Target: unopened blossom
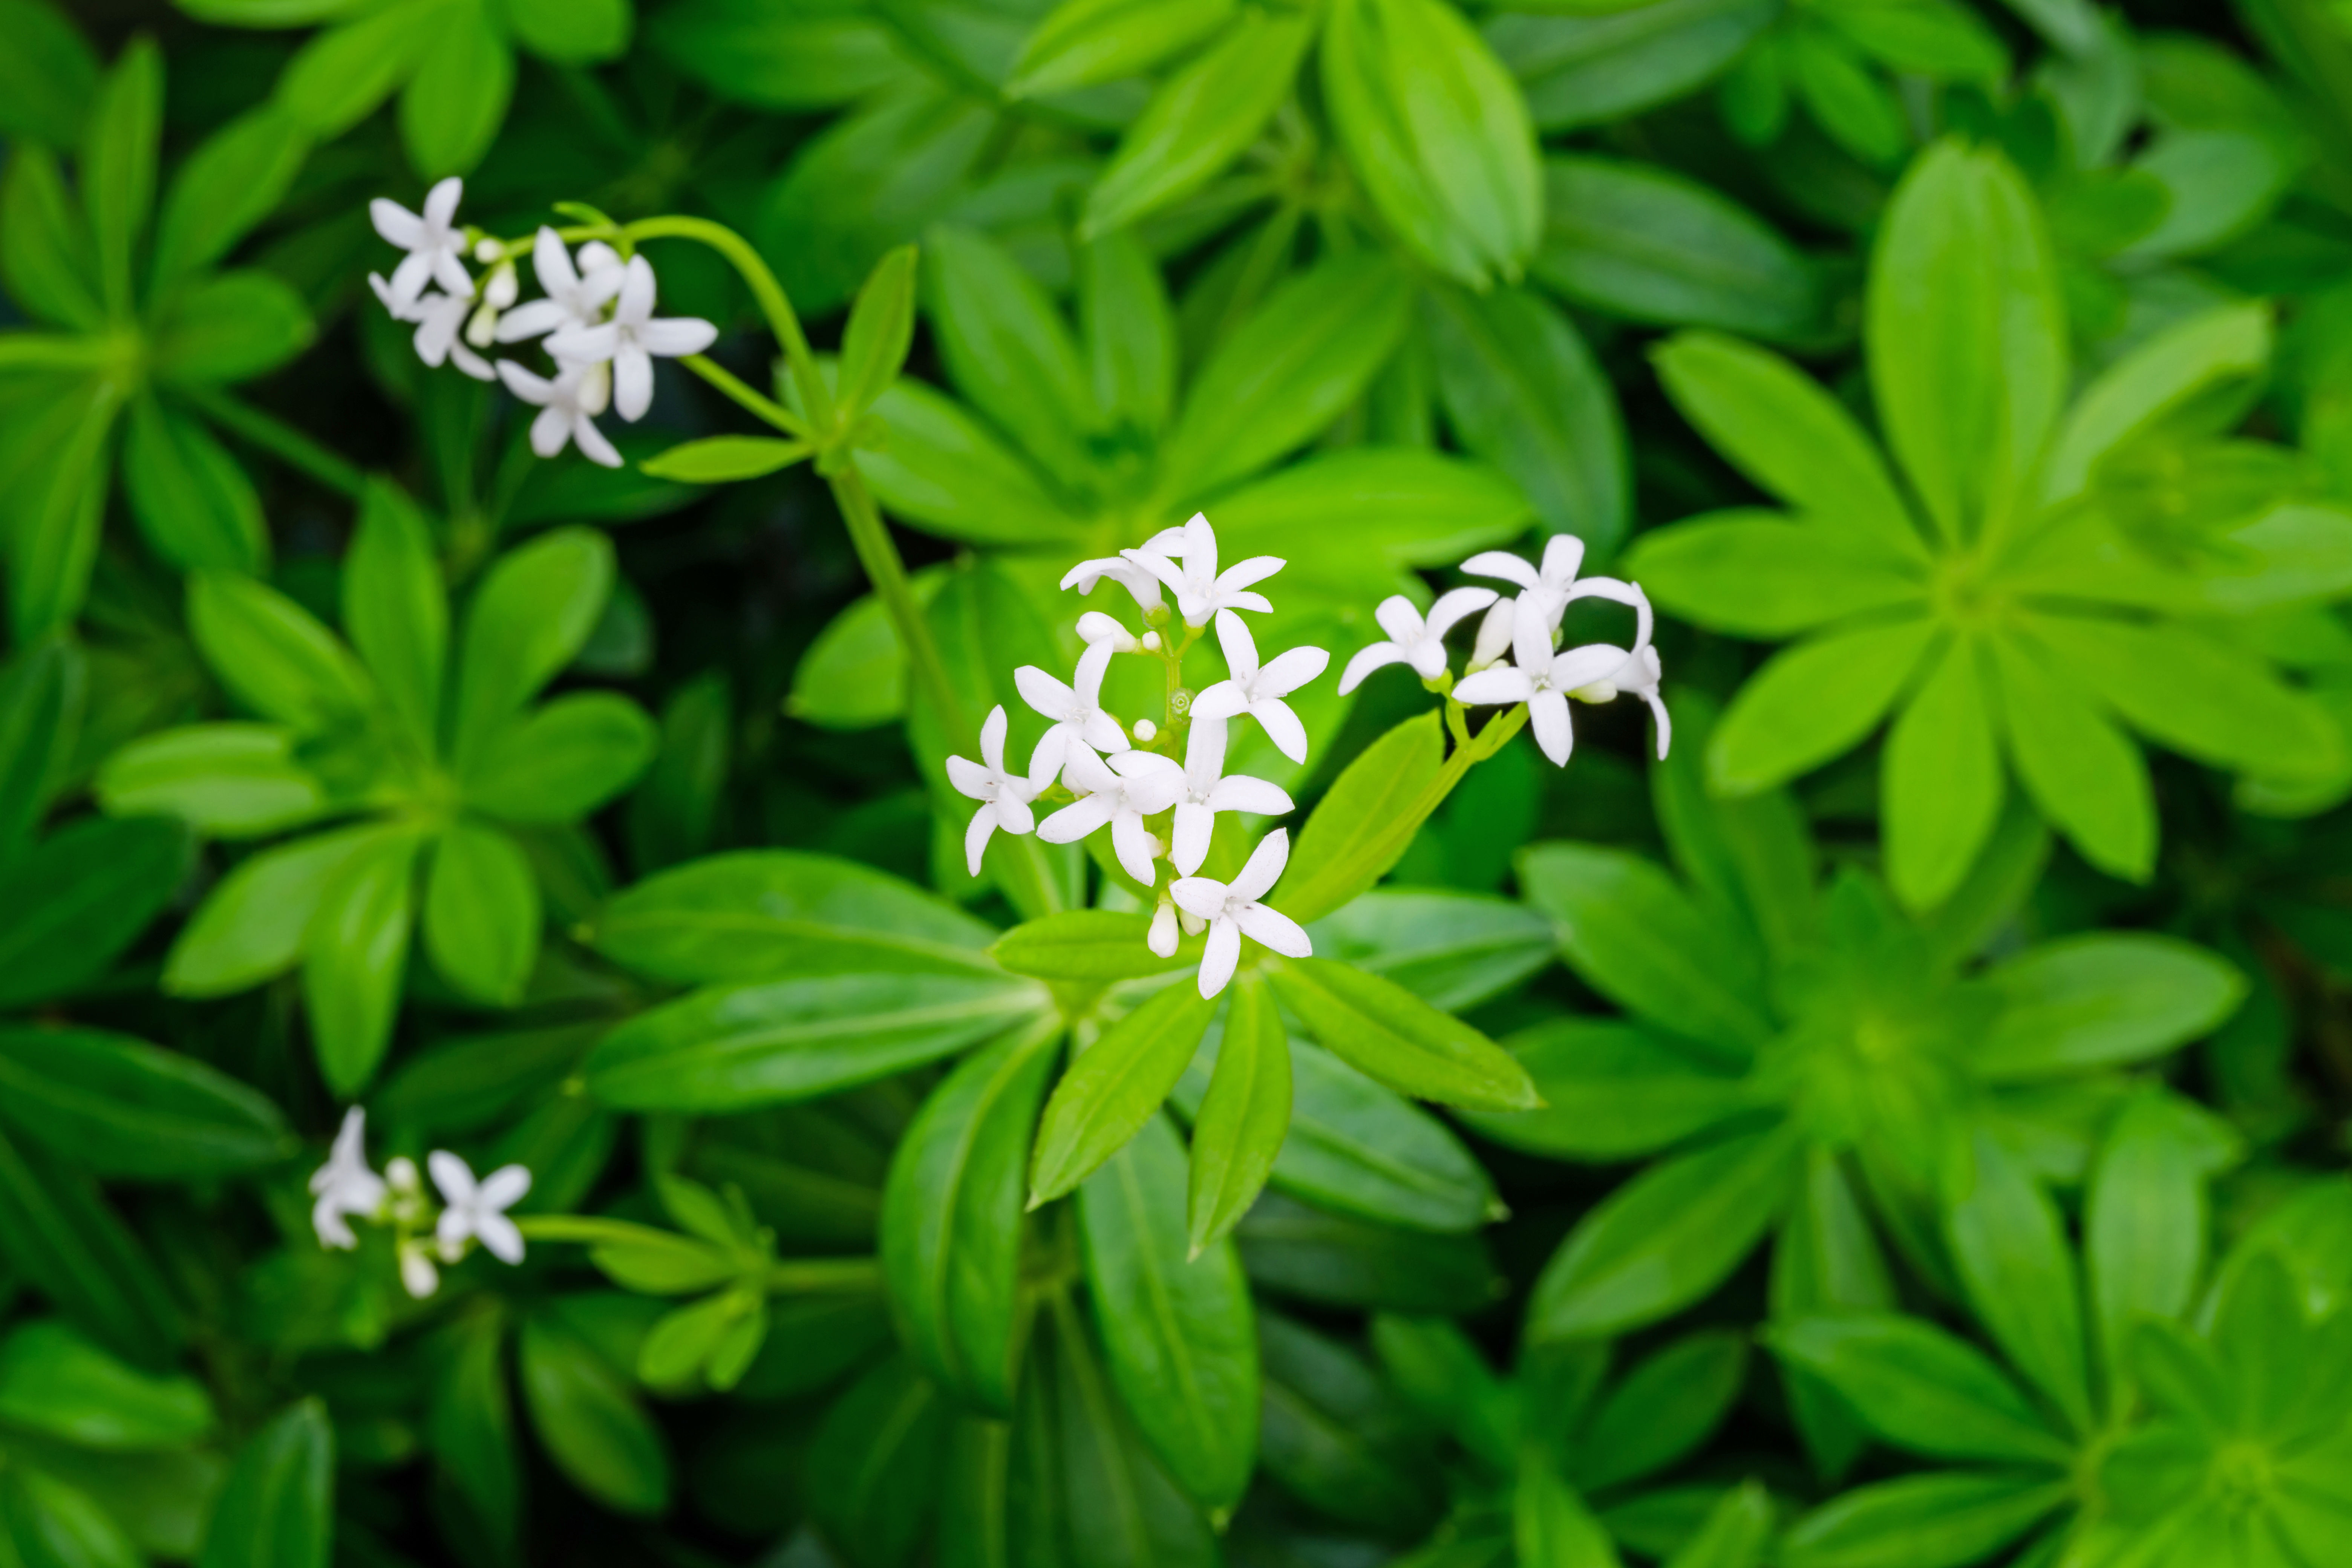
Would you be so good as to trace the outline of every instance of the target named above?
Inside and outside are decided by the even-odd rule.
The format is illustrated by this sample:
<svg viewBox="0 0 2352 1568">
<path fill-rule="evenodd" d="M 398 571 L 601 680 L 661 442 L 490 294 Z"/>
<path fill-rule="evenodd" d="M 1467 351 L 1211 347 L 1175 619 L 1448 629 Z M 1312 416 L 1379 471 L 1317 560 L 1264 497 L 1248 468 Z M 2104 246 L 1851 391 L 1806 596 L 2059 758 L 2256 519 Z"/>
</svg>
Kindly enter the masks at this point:
<svg viewBox="0 0 2352 1568">
<path fill-rule="evenodd" d="M 1482 618 L 1474 640 L 1474 647 L 1465 672 L 1475 673 L 1497 662 L 1510 654 L 1517 607 L 1516 599 L 1496 599 Z"/>
<path fill-rule="evenodd" d="M 1013 672 L 1017 690 L 1031 708 L 1052 722 L 1033 752 L 1028 776 L 1034 792 L 1043 793 L 1061 773 L 1066 760 L 1076 752 L 1115 753 L 1129 750 L 1128 735 L 1118 720 L 1101 710 L 1099 689 L 1113 650 L 1099 644 L 1089 647 L 1077 661 L 1074 685 L 1066 685 L 1034 666 L 1022 666 Z"/>
<path fill-rule="evenodd" d="M 583 246 L 576 261 L 554 229 L 543 226 L 538 232 L 531 251 L 533 267 L 546 297 L 509 310 L 499 324 L 498 340 L 503 342 L 518 342 L 566 329 L 592 327 L 601 322 L 604 307 L 620 293 L 625 269 L 620 258 L 611 247 L 596 240 Z"/>
<path fill-rule="evenodd" d="M 1147 947 L 1156 955 L 1164 958 L 1174 955 L 1180 943 L 1179 919 L 1177 909 L 1171 899 L 1163 896 L 1157 905 L 1147 933 Z"/>
<path fill-rule="evenodd" d="M 515 304 L 520 289 L 515 266 L 510 259 L 499 262 L 484 280 L 480 292 L 480 302 L 473 311 L 465 329 L 465 341 L 475 349 L 490 348 L 501 325 L 501 313 Z"/>
<path fill-rule="evenodd" d="M 1577 578 L 1585 552 L 1584 542 L 1570 534 L 1558 534 L 1548 542 L 1539 568 L 1507 552 L 1484 552 L 1465 562 L 1462 570 L 1471 574 L 1498 578 L 1518 584 L 1523 597 L 1541 607 L 1549 627 L 1556 628 L 1568 604 L 1582 597 L 1603 597 L 1632 605 L 1641 592 L 1631 584 L 1614 578 Z"/>
<path fill-rule="evenodd" d="M 428 1242 L 423 1238 L 413 1238 L 400 1245 L 398 1252 L 398 1268 L 404 1287 L 411 1297 L 419 1300 L 430 1298 L 438 1289 L 439 1274 Z"/>
<path fill-rule="evenodd" d="M 1556 764 L 1565 766 L 1572 751 L 1573 736 L 1568 703 L 1569 694 L 1611 677 L 1627 662 L 1627 650 L 1606 644 L 1584 645 L 1554 654 L 1543 605 L 1531 597 L 1520 599 L 1514 627 L 1514 665 L 1491 668 L 1464 678 L 1454 688 L 1454 696 L 1466 706 L 1528 703 L 1530 726 L 1539 748 Z"/>
<path fill-rule="evenodd" d="M 428 1170 L 446 1204 L 436 1223 L 436 1234 L 442 1261 L 453 1263 L 462 1258 L 467 1239 L 478 1240 L 491 1254 L 508 1264 L 519 1264 L 524 1257 L 524 1239 L 505 1211 L 527 1195 L 531 1184 L 530 1173 L 520 1164 L 507 1164 L 478 1182 L 465 1161 L 447 1151 L 434 1151 L 428 1157 Z"/>
<path fill-rule="evenodd" d="M 1025 776 L 1007 773 L 1003 756 L 1009 721 L 1002 704 L 993 708 L 981 729 L 982 763 L 975 763 L 961 756 L 950 755 L 946 764 L 952 785 L 960 794 L 981 803 L 967 829 L 965 843 L 969 873 L 977 878 L 988 839 L 999 826 L 1013 836 L 1030 833 L 1035 825 L 1031 803 L 1035 793 Z"/>
<path fill-rule="evenodd" d="M 478 380 L 490 381 L 497 378 L 489 363 L 472 352 L 460 336 L 474 305 L 469 298 L 435 292 L 404 304 L 399 303 L 391 285 L 378 274 L 371 273 L 368 281 L 394 320 L 416 325 L 412 345 L 425 364 L 436 368 L 453 361 L 462 372 Z"/>
<path fill-rule="evenodd" d="M 1216 813 L 1236 811 L 1269 816 L 1289 813 L 1295 805 L 1286 792 L 1270 782 L 1247 775 L 1222 775 L 1228 738 L 1226 720 L 1195 716 L 1189 735 L 1183 775 L 1183 794 L 1175 805 L 1171 826 L 1170 859 L 1181 876 L 1196 873 L 1210 850 Z"/>
<path fill-rule="evenodd" d="M 1127 589 L 1141 608 L 1148 612 L 1160 607 L 1163 603 L 1160 582 L 1151 572 L 1123 556 L 1086 560 L 1068 570 L 1058 584 L 1064 591 L 1076 587 L 1082 595 L 1090 595 L 1097 584 L 1105 580 L 1115 581 Z"/>
<path fill-rule="evenodd" d="M 349 1250 L 358 1244 L 345 1216 L 377 1215 L 386 1197 L 385 1182 L 367 1163 L 364 1150 L 364 1110 L 355 1105 L 348 1110 L 331 1150 L 329 1160 L 310 1178 L 309 1190 L 316 1196 L 312 1215 L 314 1229 L 322 1247 Z"/>
<path fill-rule="evenodd" d="M 603 364 L 559 363 L 558 374 L 552 379 L 542 377 L 509 359 L 497 363 L 498 374 L 516 398 L 541 408 L 530 426 L 530 437 L 533 451 L 543 459 L 557 456 L 568 442 L 576 444 L 583 456 L 605 468 L 622 468 L 624 459 L 594 423 L 594 416 L 604 412 L 609 403 L 610 368 Z"/>
<path fill-rule="evenodd" d="M 1076 631 L 1081 639 L 1089 646 L 1107 645 L 1116 652 L 1133 653 L 1143 651 L 1143 645 L 1137 636 L 1113 616 L 1097 611 L 1089 611 L 1081 615 L 1076 625 Z"/>
<path fill-rule="evenodd" d="M 427 194 L 421 214 L 413 213 L 388 199 L 377 198 L 370 202 L 370 216 L 374 228 L 386 242 L 410 253 L 395 268 L 387 286 L 394 315 L 399 317 L 420 300 L 427 284 L 436 281 L 449 297 L 469 299 L 475 283 L 463 264 L 466 243 L 464 232 L 453 224 L 463 192 L 462 180 L 453 175 L 436 184 Z"/>
<path fill-rule="evenodd" d="M 1074 843 L 1107 825 L 1111 828 L 1113 847 L 1121 867 L 1138 882 L 1149 887 L 1155 881 L 1154 861 L 1162 847 L 1143 819 L 1168 810 L 1184 795 L 1184 772 L 1172 759 L 1155 753 L 1129 750 L 1106 759 L 1082 749 L 1071 752 L 1063 775 L 1065 784 L 1082 793 L 1078 800 L 1045 819 L 1037 828 L 1039 837 L 1052 843 Z"/>
<path fill-rule="evenodd" d="M 1197 978 L 1198 992 L 1204 999 L 1215 997 L 1229 983 L 1238 964 L 1241 938 L 1245 935 L 1278 953 L 1291 957 L 1311 956 L 1311 941 L 1302 926 L 1262 902 L 1287 864 L 1287 833 L 1278 828 L 1263 839 L 1230 884 L 1202 877 L 1187 877 L 1175 881 L 1169 891 L 1178 908 L 1207 922 L 1208 935 Z"/>
<path fill-rule="evenodd" d="M 1261 667 L 1251 634 L 1239 617 L 1229 610 L 1218 611 L 1215 628 L 1230 671 L 1229 679 L 1206 688 L 1194 700 L 1191 710 L 1196 719 L 1229 719 L 1245 712 L 1255 719 L 1277 748 L 1294 763 L 1304 763 L 1308 745 L 1303 724 L 1283 698 L 1320 675 L 1330 661 L 1327 650 L 1310 647 L 1290 648 Z"/>
<path fill-rule="evenodd" d="M 1150 572 L 1175 595 L 1178 610 L 1188 625 L 1196 628 L 1207 625 L 1212 616 L 1228 610 L 1270 611 L 1271 605 L 1262 595 L 1247 591 L 1250 585 L 1279 572 L 1287 563 L 1274 556 L 1251 557 L 1220 573 L 1216 537 L 1204 514 L 1197 513 L 1180 529 L 1164 530 L 1140 548 L 1121 552 L 1129 561 Z"/>
<path fill-rule="evenodd" d="M 1444 638 L 1464 618 L 1495 604 L 1498 596 L 1493 589 L 1465 587 L 1452 590 L 1437 598 L 1425 620 L 1410 599 L 1402 595 L 1390 596 L 1375 609 L 1374 617 L 1391 640 L 1374 643 L 1353 655 L 1341 676 L 1338 691 L 1345 696 L 1373 670 L 1395 663 L 1406 663 L 1425 681 L 1434 679 L 1448 668 Z"/>
<path fill-rule="evenodd" d="M 544 345 L 558 360 L 613 363 L 614 408 L 625 421 L 636 422 L 649 409 L 652 396 L 652 357 L 679 357 L 700 353 L 715 342 L 718 329 L 710 322 L 692 318 L 657 319 L 653 316 L 657 284 L 649 261 L 636 255 L 625 264 L 613 319 L 598 324 L 567 327 L 552 334 Z"/>
</svg>

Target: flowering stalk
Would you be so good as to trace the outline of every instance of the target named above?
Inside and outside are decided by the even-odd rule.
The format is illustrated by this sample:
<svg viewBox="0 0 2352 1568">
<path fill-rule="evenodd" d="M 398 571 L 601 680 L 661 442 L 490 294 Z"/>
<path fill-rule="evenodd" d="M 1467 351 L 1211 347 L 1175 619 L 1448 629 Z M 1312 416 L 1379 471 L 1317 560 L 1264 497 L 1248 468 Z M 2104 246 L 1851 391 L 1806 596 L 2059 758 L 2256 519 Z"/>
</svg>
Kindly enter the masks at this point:
<svg viewBox="0 0 2352 1568">
<path fill-rule="evenodd" d="M 460 1262 L 477 1244 L 509 1266 L 521 1262 L 526 1249 L 522 1233 L 506 1211 L 529 1194 L 531 1173 L 520 1164 L 507 1164 L 478 1182 L 467 1162 L 446 1151 L 432 1151 L 426 1164 L 442 1201 L 437 1209 L 425 1190 L 415 1163 L 403 1155 L 389 1162 L 381 1176 L 367 1163 L 364 1149 L 365 1110 L 354 1105 L 346 1112 L 327 1163 L 310 1177 L 314 1229 L 322 1247 L 348 1250 L 358 1245 L 349 1219 L 355 1217 L 392 1227 L 402 1282 L 412 1297 L 425 1300 L 437 1290 L 440 1266 Z"/>
</svg>

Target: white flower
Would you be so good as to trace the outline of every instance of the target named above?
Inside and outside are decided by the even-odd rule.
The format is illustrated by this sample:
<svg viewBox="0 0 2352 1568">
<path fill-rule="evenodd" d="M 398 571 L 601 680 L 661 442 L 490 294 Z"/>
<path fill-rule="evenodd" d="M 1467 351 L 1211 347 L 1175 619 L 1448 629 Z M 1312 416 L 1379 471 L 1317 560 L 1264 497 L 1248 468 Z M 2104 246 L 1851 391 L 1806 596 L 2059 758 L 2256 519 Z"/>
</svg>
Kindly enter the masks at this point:
<svg viewBox="0 0 2352 1568">
<path fill-rule="evenodd" d="M 428 1157 L 428 1169 L 446 1203 L 435 1229 L 442 1261 L 453 1263 L 462 1258 L 467 1239 L 476 1239 L 495 1257 L 509 1264 L 520 1264 L 524 1255 L 524 1238 L 504 1211 L 526 1195 L 531 1184 L 530 1173 L 519 1163 L 503 1166 L 478 1183 L 466 1161 L 446 1151 L 434 1151 Z"/>
<path fill-rule="evenodd" d="M 1034 792 L 1025 777 L 1008 773 L 1003 763 L 1003 748 L 1009 722 L 1002 704 L 992 709 L 980 733 L 983 763 L 977 764 L 962 757 L 950 755 L 945 763 L 953 787 L 965 796 L 982 803 L 968 826 L 965 841 L 970 875 L 978 877 L 985 847 L 992 832 L 1000 826 L 1012 835 L 1026 834 L 1035 826 L 1031 804 Z"/>
<path fill-rule="evenodd" d="M 372 1216 L 378 1213 L 386 1196 L 385 1182 L 367 1164 L 364 1151 L 364 1110 L 355 1105 L 348 1110 L 332 1145 L 329 1161 L 311 1175 L 308 1188 L 317 1198 L 312 1215 L 314 1229 L 322 1247 L 352 1249 L 358 1243 L 344 1216 L 352 1215 Z"/>
<path fill-rule="evenodd" d="M 399 1270 L 404 1287 L 414 1299 L 424 1300 L 432 1296 L 437 1289 L 439 1275 L 426 1241 L 422 1238 L 415 1238 L 402 1244 L 398 1253 Z"/>
<path fill-rule="evenodd" d="M 678 357 L 700 353 L 716 341 L 717 328 L 710 322 L 690 318 L 654 319 L 656 284 L 653 269 L 644 256 L 632 257 L 625 268 L 613 319 L 601 324 L 567 327 L 550 336 L 545 346 L 557 359 L 591 363 L 612 362 L 614 379 L 614 406 L 625 420 L 635 422 L 650 407 L 652 393 L 651 356 Z"/>
<path fill-rule="evenodd" d="M 436 368 L 450 360 L 474 379 L 489 381 L 497 378 L 489 363 L 472 352 L 459 337 L 473 306 L 470 298 L 439 293 L 430 294 L 404 305 L 397 302 L 392 287 L 379 274 L 370 273 L 369 283 L 394 320 L 417 324 L 412 344 L 425 365 Z"/>
<path fill-rule="evenodd" d="M 1113 649 L 1098 643 L 1088 647 L 1077 662 L 1074 686 L 1065 684 L 1034 666 L 1022 666 L 1014 671 L 1016 688 L 1025 702 L 1052 722 L 1033 752 L 1028 774 L 1033 792 L 1041 793 L 1051 785 L 1074 749 L 1115 753 L 1129 750 L 1129 738 L 1119 721 L 1100 709 L 1099 689 Z"/>
<path fill-rule="evenodd" d="M 574 259 L 552 227 L 541 226 L 531 247 L 534 268 L 547 297 L 511 310 L 499 324 L 498 341 L 512 343 L 565 329 L 592 327 L 601 323 L 604 309 L 621 290 L 625 268 L 617 253 L 603 242 L 591 242 L 582 247 L 575 269 Z"/>
<path fill-rule="evenodd" d="M 1464 678 L 1455 687 L 1454 696 L 1466 706 L 1528 703 L 1530 726 L 1541 751 L 1559 766 L 1567 764 L 1574 742 L 1568 703 L 1569 694 L 1610 678 L 1628 661 L 1627 650 L 1605 644 L 1585 645 L 1554 654 L 1544 603 L 1529 595 L 1518 601 L 1514 627 L 1515 665 L 1489 668 Z"/>
<path fill-rule="evenodd" d="M 1522 596 L 1541 606 L 1549 629 L 1557 629 L 1568 603 L 1585 597 L 1601 597 L 1630 605 L 1639 605 L 1646 616 L 1646 602 L 1634 585 L 1614 578 L 1577 579 L 1585 549 L 1583 542 L 1570 534 L 1554 535 L 1547 544 L 1539 571 L 1519 557 L 1502 552 L 1484 552 L 1465 561 L 1462 569 L 1468 574 L 1507 580 L 1522 587 Z"/>
<path fill-rule="evenodd" d="M 502 260 L 496 265 L 482 284 L 479 305 L 473 311 L 465 330 L 465 341 L 475 349 L 486 349 L 492 345 L 501 322 L 501 312 L 514 304 L 519 296 L 520 287 L 516 269 L 511 260 Z"/>
<path fill-rule="evenodd" d="M 1170 889 L 1172 900 L 1184 911 L 1208 923 L 1208 938 L 1196 982 L 1202 998 L 1215 997 L 1229 982 L 1238 963 L 1241 936 L 1246 935 L 1285 957 L 1311 956 L 1311 940 L 1297 923 L 1259 901 L 1276 881 L 1287 861 L 1287 833 L 1278 828 L 1262 840 L 1231 884 L 1194 876 L 1178 879 Z"/>
<path fill-rule="evenodd" d="M 604 364 L 560 363 L 554 379 L 544 378 L 507 359 L 497 363 L 497 373 L 516 398 L 541 408 L 530 426 L 530 438 L 533 451 L 543 458 L 552 458 L 570 442 L 575 442 L 583 455 L 608 468 L 622 468 L 624 459 L 593 422 L 593 416 L 604 411 L 609 401 L 610 374 Z"/>
<path fill-rule="evenodd" d="M 1612 649 L 1623 656 L 1623 663 L 1609 676 L 1571 691 L 1570 695 L 1582 701 L 1596 702 L 1611 700 L 1619 695 L 1633 695 L 1644 702 L 1651 710 L 1656 722 L 1658 759 L 1664 761 L 1669 753 L 1672 735 L 1671 720 L 1661 696 L 1662 665 L 1654 647 L 1645 642 L 1630 650 Z"/>
<path fill-rule="evenodd" d="M 448 295 L 466 299 L 473 293 L 474 282 L 463 265 L 464 233 L 452 225 L 463 192 L 462 181 L 454 175 L 438 182 L 427 194 L 421 216 L 383 197 L 372 200 L 369 210 L 373 227 L 385 241 L 409 253 L 391 275 L 388 303 L 396 318 L 408 319 L 403 313 L 419 300 L 428 282 L 438 282 Z"/>
<path fill-rule="evenodd" d="M 1164 530 L 1140 548 L 1121 552 L 1129 561 L 1150 572 L 1176 595 L 1178 610 L 1190 626 L 1206 626 L 1212 615 L 1229 608 L 1269 612 L 1271 605 L 1261 595 L 1244 591 L 1252 584 L 1283 569 L 1286 563 L 1279 557 L 1261 556 L 1247 559 L 1219 574 L 1216 537 L 1204 514 L 1197 513 L 1180 529 Z M 1181 568 L 1171 557 L 1181 552 L 1183 560 Z"/>
<path fill-rule="evenodd" d="M 1108 824 L 1118 862 L 1136 881 L 1149 887 L 1156 880 L 1153 862 L 1162 847 L 1142 819 L 1171 808 L 1184 795 L 1184 773 L 1172 759 L 1156 753 L 1127 751 L 1106 760 L 1082 749 L 1071 752 L 1063 778 L 1082 797 L 1046 818 L 1037 828 L 1039 837 L 1053 843 L 1073 843 Z"/>
<path fill-rule="evenodd" d="M 1214 814 L 1229 810 L 1276 816 L 1292 811 L 1294 803 L 1285 791 L 1268 781 L 1244 775 L 1221 776 L 1227 743 L 1227 721 L 1195 716 L 1189 737 L 1183 774 L 1184 793 L 1176 804 L 1172 819 L 1171 859 L 1180 875 L 1190 876 L 1198 870 L 1212 845 Z"/>
<path fill-rule="evenodd" d="M 1076 586 L 1082 595 L 1089 595 L 1099 582 L 1108 578 L 1125 587 L 1146 612 L 1160 607 L 1163 603 L 1160 581 L 1152 573 L 1123 556 L 1084 561 L 1070 569 L 1060 581 L 1060 587 L 1066 591 Z"/>
<path fill-rule="evenodd" d="M 1132 653 L 1144 651 L 1139 638 L 1113 616 L 1097 611 L 1088 611 L 1080 616 L 1076 628 L 1082 640 L 1089 646 L 1107 645 L 1115 652 Z"/>
<path fill-rule="evenodd" d="M 1437 598 L 1425 621 L 1408 597 L 1392 595 L 1377 607 L 1373 616 L 1392 640 L 1370 645 L 1352 657 L 1343 672 L 1338 689 L 1342 696 L 1349 692 L 1370 672 L 1391 663 L 1408 663 L 1423 680 L 1434 680 L 1448 667 L 1444 639 L 1453 626 L 1469 615 L 1493 605 L 1498 596 L 1493 589 L 1468 587 L 1454 589 Z"/>
<path fill-rule="evenodd" d="M 1278 749 L 1294 763 L 1304 762 L 1308 745 L 1303 724 L 1282 698 L 1320 675 L 1328 665 L 1328 652 L 1313 647 L 1292 647 L 1261 668 L 1252 637 L 1244 624 L 1228 609 L 1217 612 L 1216 629 L 1231 677 L 1206 689 L 1192 701 L 1192 712 L 1195 719 L 1227 719 L 1244 712 L 1254 716 Z"/>
</svg>

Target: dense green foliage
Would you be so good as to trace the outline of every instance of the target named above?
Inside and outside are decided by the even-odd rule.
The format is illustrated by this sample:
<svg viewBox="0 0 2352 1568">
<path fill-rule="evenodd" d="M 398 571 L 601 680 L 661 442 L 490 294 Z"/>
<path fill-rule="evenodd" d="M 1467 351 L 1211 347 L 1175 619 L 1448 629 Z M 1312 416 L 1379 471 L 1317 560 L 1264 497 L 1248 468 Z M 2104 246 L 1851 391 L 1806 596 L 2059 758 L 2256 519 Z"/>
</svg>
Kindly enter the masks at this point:
<svg viewBox="0 0 2352 1568">
<path fill-rule="evenodd" d="M 2352 8 L 2344 0 L 0 0 L 0 1568 L 2332 1568 L 2352 1561 Z M 1559 598 L 1578 676 L 1574 756 L 1542 697 L 1344 664 L 1564 534 L 1601 603 Z M 1223 652 L 1236 705 L 1225 784 L 1188 853 L 1181 814 L 1058 835 L 1032 749 L 1084 731 L 1053 703 L 1115 709 L 1113 761 L 1173 776 Z M 1065 580 L 1205 512 L 1233 615 Z M 551 342 L 554 382 L 513 343 L 516 267 L 604 292 Z M 565 369 L 563 331 L 671 342 Z"/>
</svg>

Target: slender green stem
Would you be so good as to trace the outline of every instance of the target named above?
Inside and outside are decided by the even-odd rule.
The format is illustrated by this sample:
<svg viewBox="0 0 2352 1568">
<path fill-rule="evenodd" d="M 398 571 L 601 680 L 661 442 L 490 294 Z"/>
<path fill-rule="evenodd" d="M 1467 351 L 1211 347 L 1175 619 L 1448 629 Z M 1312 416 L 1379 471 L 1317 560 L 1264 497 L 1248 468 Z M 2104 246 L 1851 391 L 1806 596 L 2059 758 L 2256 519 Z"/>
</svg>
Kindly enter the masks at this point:
<svg viewBox="0 0 2352 1568">
<path fill-rule="evenodd" d="M 268 453 L 325 486 L 354 500 L 362 498 L 369 480 L 364 471 L 286 423 L 216 389 L 187 388 L 180 393 L 215 421 L 251 445 Z"/>
<path fill-rule="evenodd" d="M 960 700 L 905 568 L 871 494 L 853 463 L 830 476 L 831 486 L 859 561 L 904 643 L 916 686 L 938 716 L 950 743 L 960 749 L 975 747 L 978 729 Z"/>
<path fill-rule="evenodd" d="M 822 1294 L 879 1293 L 883 1280 L 879 1258 L 872 1257 L 784 1260 L 771 1265 L 764 1280 L 770 1292 L 782 1294 Z"/>
<path fill-rule="evenodd" d="M 817 371 L 814 357 L 793 307 L 773 273 L 753 247 L 734 231 L 709 220 L 675 215 L 624 226 L 620 237 L 631 242 L 660 237 L 694 238 L 723 254 L 735 268 L 752 292 L 783 353 L 814 426 L 829 430 L 835 423 L 832 397 Z"/>
<path fill-rule="evenodd" d="M 806 422 L 778 403 L 761 394 L 706 356 L 698 354 L 681 358 L 680 363 L 760 419 L 796 439 L 807 440 L 812 433 Z"/>
</svg>

